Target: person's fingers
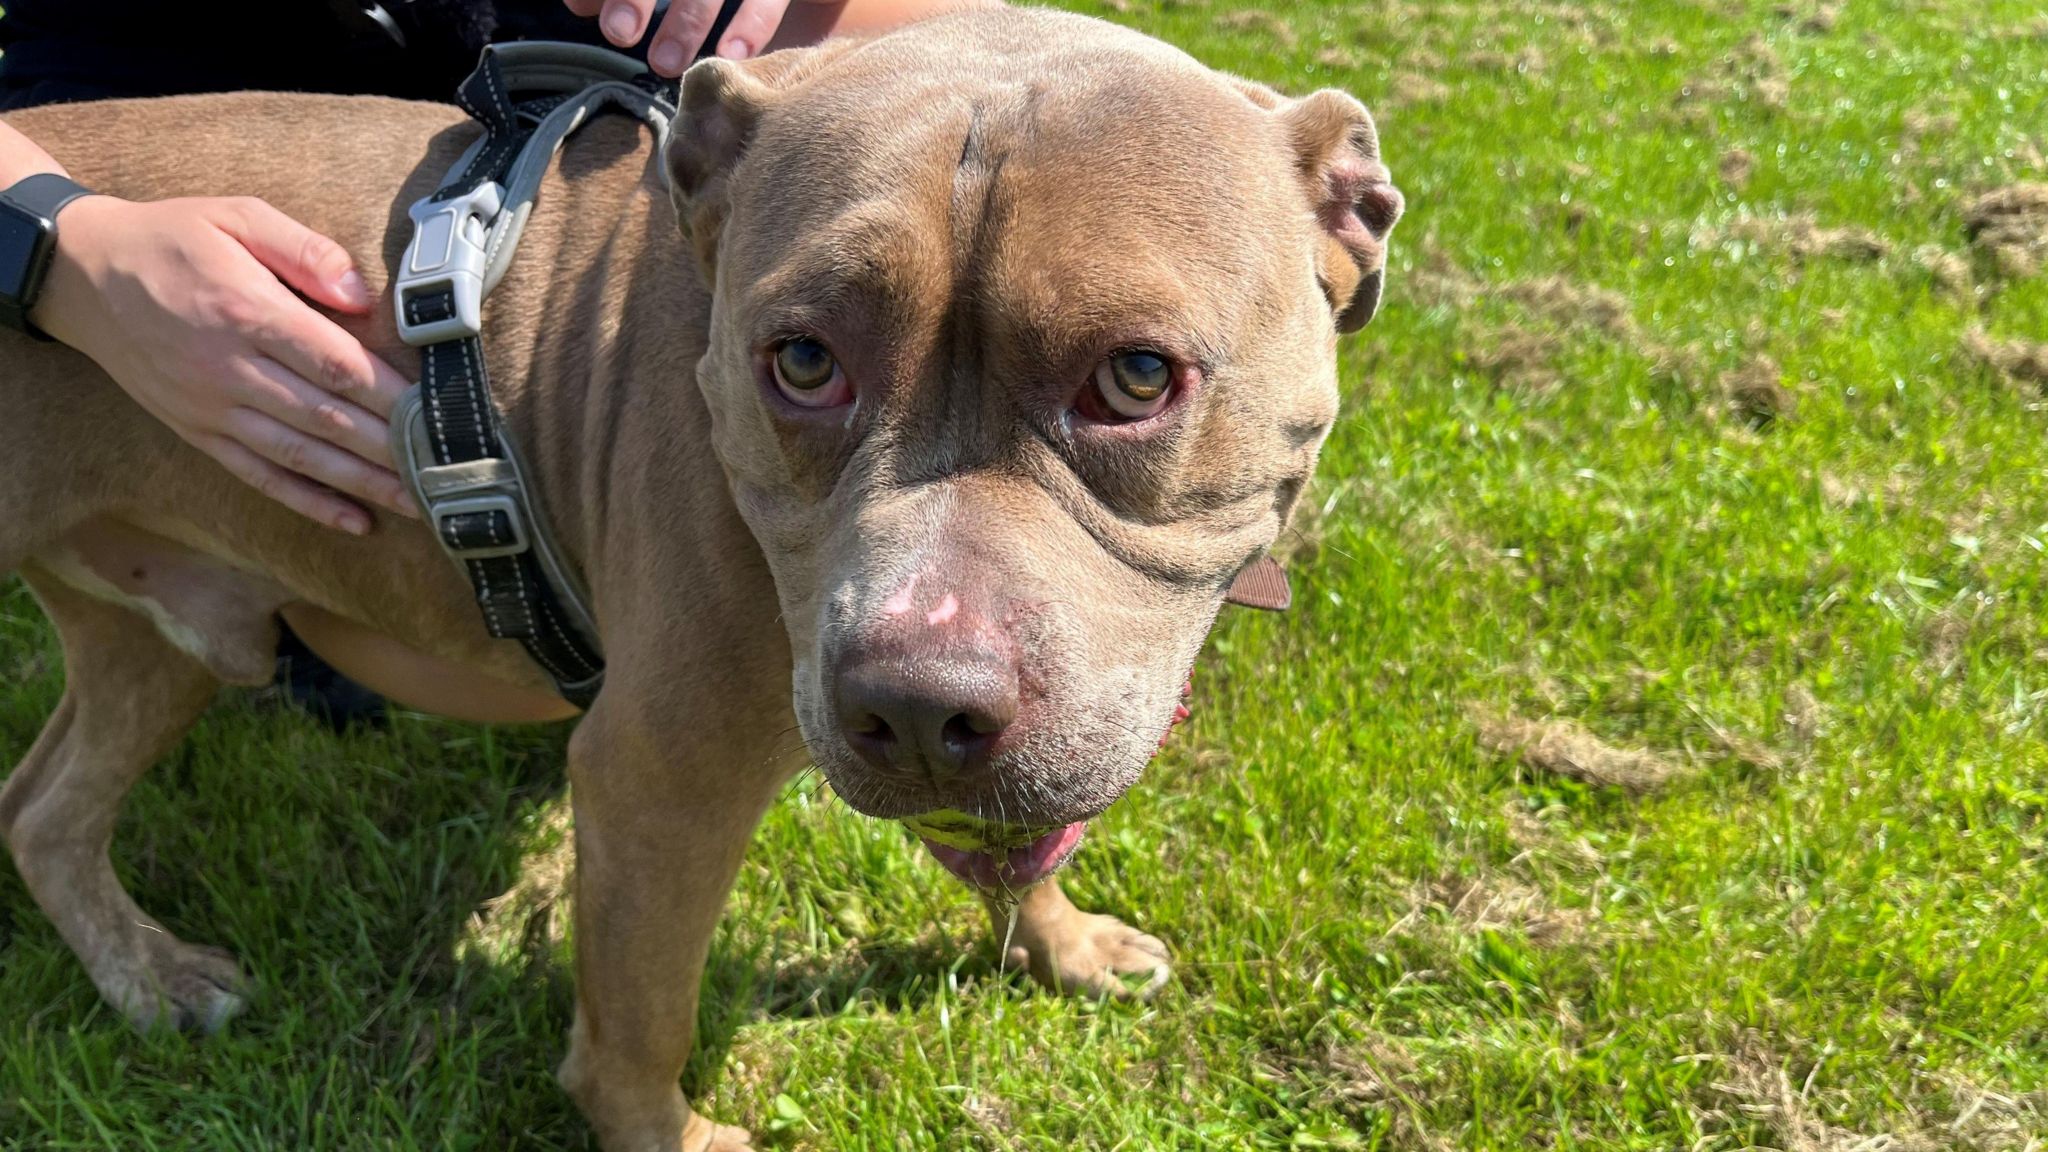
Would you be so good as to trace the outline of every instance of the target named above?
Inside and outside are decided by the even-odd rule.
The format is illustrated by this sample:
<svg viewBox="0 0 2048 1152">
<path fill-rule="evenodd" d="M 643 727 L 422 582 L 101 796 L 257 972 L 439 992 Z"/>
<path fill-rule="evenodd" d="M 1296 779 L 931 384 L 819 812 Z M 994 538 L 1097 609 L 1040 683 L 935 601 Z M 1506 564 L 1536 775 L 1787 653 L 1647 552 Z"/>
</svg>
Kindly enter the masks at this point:
<svg viewBox="0 0 2048 1152">
<path fill-rule="evenodd" d="M 768 44 L 782 21 L 791 0 L 744 0 L 721 35 L 720 43 L 713 48 L 718 56 L 736 60 L 748 59 L 760 53 L 764 45 Z"/>
<path fill-rule="evenodd" d="M 596 15 L 602 7 L 602 0 L 564 0 L 565 5 L 572 14 L 583 17 L 591 17 Z"/>
<path fill-rule="evenodd" d="M 257 260 L 287 284 L 319 303 L 343 312 L 366 312 L 371 302 L 367 286 L 346 250 L 330 239 L 301 224 L 258 198 L 238 197 L 221 201 L 213 215 L 216 224 L 243 245 Z"/>
<path fill-rule="evenodd" d="M 249 362 L 241 396 L 241 402 L 310 435 L 323 439 L 380 467 L 393 468 L 388 438 L 388 423 L 374 414 L 321 390 L 284 365 L 263 357 Z"/>
<path fill-rule="evenodd" d="M 265 459 L 295 475 L 372 504 L 394 509 L 406 505 L 402 481 L 392 471 L 375 466 L 357 456 L 295 429 L 253 408 L 240 407 L 233 409 L 223 421 L 222 432 Z"/>
<path fill-rule="evenodd" d="M 263 353 L 325 391 L 386 419 L 411 382 L 338 325 L 295 300 L 278 300 L 280 316 L 262 331 L 249 334 Z"/>
<path fill-rule="evenodd" d="M 641 40 L 655 6 L 655 0 L 602 0 L 599 18 L 600 28 L 605 38 L 617 47 L 630 48 Z M 589 15 L 575 4 L 570 4 L 571 9 L 581 15 Z M 598 6 L 586 3 L 587 8 Z"/>
<path fill-rule="evenodd" d="M 193 443 L 238 478 L 265 496 L 316 522 L 356 535 L 368 533 L 370 518 L 362 509 L 332 492 L 271 462 L 229 437 L 217 435 L 204 435 L 193 438 Z"/>
<path fill-rule="evenodd" d="M 673 0 L 648 49 L 648 63 L 656 74 L 670 77 L 679 76 L 695 58 L 715 22 L 721 8 L 721 0 Z"/>
</svg>

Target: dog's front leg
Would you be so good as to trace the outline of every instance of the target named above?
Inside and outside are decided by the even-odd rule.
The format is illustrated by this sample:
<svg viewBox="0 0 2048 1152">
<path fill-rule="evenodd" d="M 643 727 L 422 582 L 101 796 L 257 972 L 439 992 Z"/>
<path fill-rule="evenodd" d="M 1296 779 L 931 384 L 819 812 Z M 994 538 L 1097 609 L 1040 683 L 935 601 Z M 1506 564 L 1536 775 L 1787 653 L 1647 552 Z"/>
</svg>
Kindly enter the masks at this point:
<svg viewBox="0 0 2048 1152">
<path fill-rule="evenodd" d="M 983 896 L 1005 967 L 1025 969 L 1038 984 L 1058 993 L 1101 999 L 1147 999 L 1163 987 L 1170 974 L 1170 960 L 1164 943 L 1110 915 L 1084 913 L 1067 898 L 1056 877 L 1049 877 L 1013 899 Z"/>
<path fill-rule="evenodd" d="M 694 1114 L 677 1084 L 693 1042 L 700 983 L 713 930 L 749 838 L 780 780 L 773 772 L 734 772 L 734 765 L 751 761 L 709 739 L 716 726 L 707 726 L 704 745 L 678 748 L 649 726 L 600 701 L 572 738 L 569 757 L 576 854 L 574 915 L 578 1001 L 568 1055 L 558 1077 L 590 1121 L 605 1152 L 737 1152 L 750 1148 L 747 1133 Z"/>
</svg>

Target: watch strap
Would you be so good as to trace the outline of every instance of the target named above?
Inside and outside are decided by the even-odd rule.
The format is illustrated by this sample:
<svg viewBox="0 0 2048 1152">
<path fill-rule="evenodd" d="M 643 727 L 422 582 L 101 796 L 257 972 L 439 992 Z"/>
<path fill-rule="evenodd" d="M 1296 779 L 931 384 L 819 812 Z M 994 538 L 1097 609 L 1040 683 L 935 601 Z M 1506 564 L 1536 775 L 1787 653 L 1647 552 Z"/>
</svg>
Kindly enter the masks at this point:
<svg viewBox="0 0 2048 1152">
<path fill-rule="evenodd" d="M 20 207 L 53 221 L 60 210 L 74 199 L 93 194 L 92 190 L 61 174 L 45 172 L 28 176 L 5 189 L 0 195 Z"/>
<path fill-rule="evenodd" d="M 73 200 L 93 194 L 92 190 L 63 175 L 52 173 L 37 173 L 24 178 L 0 192 L 0 199 L 45 222 L 46 242 L 34 246 L 35 255 L 45 266 L 31 268 L 23 281 L 23 295 L 17 299 L 0 292 L 0 322 L 43 340 L 51 339 L 29 322 L 28 317 L 42 286 L 47 262 L 54 247 L 57 214 Z"/>
</svg>

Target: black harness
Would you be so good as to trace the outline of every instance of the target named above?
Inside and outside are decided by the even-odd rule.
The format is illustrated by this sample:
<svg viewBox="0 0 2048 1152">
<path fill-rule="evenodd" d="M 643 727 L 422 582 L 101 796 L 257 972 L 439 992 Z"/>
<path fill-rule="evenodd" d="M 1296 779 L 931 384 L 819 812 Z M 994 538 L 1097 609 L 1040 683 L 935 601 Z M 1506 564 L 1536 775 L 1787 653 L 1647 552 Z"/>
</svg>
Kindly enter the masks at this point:
<svg viewBox="0 0 2048 1152">
<path fill-rule="evenodd" d="M 423 378 L 394 417 L 394 454 L 440 543 L 470 578 L 491 636 L 519 641 L 567 700 L 587 709 L 603 684 L 605 663 L 581 581 L 554 547 L 492 396 L 480 332 L 482 302 L 505 269 L 552 155 L 589 114 L 610 106 L 637 114 L 664 136 L 674 113 L 674 90 L 626 57 L 581 45 L 520 43 L 487 47 L 477 70 L 460 86 L 458 101 L 486 130 L 438 190 L 412 207 L 415 235 L 406 251 L 394 291 L 401 337 L 421 350 Z"/>
</svg>

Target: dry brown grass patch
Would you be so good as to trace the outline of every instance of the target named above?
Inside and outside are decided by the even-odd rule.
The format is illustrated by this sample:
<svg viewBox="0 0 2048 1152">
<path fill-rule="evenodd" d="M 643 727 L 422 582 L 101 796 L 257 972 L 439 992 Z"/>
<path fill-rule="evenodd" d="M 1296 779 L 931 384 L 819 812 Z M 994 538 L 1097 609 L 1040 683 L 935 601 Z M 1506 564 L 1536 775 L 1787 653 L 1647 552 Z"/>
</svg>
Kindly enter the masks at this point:
<svg viewBox="0 0 2048 1152">
<path fill-rule="evenodd" d="M 1347 1045 L 1330 1040 L 1315 1052 L 1305 1055 L 1290 1054 L 1274 1056 L 1268 1066 L 1277 1078 L 1286 1077 L 1306 1088 L 1311 1098 L 1326 1106 L 1346 1112 L 1382 1103 L 1392 1097 L 1397 1079 L 1415 1072 L 1415 1062 L 1403 1049 L 1379 1040 Z"/>
<path fill-rule="evenodd" d="M 1830 507 L 1837 509 L 1848 509 L 1864 501 L 1868 496 L 1861 487 L 1832 473 L 1822 472 L 1819 476 L 1819 484 L 1823 498 Z"/>
<path fill-rule="evenodd" d="M 1662 343 L 1651 336 L 1634 319 L 1628 297 L 1616 291 L 1555 275 L 1492 285 L 1434 254 L 1427 264 L 1409 274 L 1409 294 L 1431 305 L 1468 308 L 1490 295 L 1515 303 L 1544 324 L 1480 328 L 1474 345 L 1466 347 L 1466 361 L 1498 386 L 1539 392 L 1555 388 L 1565 381 L 1555 362 L 1571 336 L 1591 331 L 1599 333 L 1650 363 L 1652 372 L 1696 389 L 1707 379 L 1703 360 L 1696 348 Z"/>
<path fill-rule="evenodd" d="M 1939 140 L 1952 136 L 1959 126 L 1959 118 L 1952 112 L 1935 112 L 1915 107 L 1902 115 L 1900 150 L 1902 155 L 1911 158 L 1920 156 L 1925 141 L 1931 138 Z"/>
<path fill-rule="evenodd" d="M 2033 275 L 2048 261 L 2048 183 L 2022 183 L 1988 192 L 1974 199 L 1965 209 L 1965 228 L 1974 245 L 1989 254 L 2003 275 L 2016 278 Z"/>
<path fill-rule="evenodd" d="M 1967 300 L 1974 297 L 1975 285 L 1969 261 L 1961 255 L 1947 250 L 1937 245 L 1923 245 L 1914 249 L 1912 256 L 1915 264 L 1926 270 L 1942 289 L 1959 298 Z"/>
<path fill-rule="evenodd" d="M 1395 108 L 1427 103 L 1433 103 L 1447 98 L 1451 93 L 1449 86 L 1427 75 L 1417 72 L 1401 72 L 1394 77 L 1389 88 L 1388 103 Z"/>
<path fill-rule="evenodd" d="M 1736 147 L 1724 153 L 1719 162 L 1718 171 L 1721 179 L 1731 187 L 1739 191 L 1747 187 L 1755 171 L 1755 158 L 1749 151 Z"/>
<path fill-rule="evenodd" d="M 1905 1110 L 1884 1119 L 1882 1132 L 1856 1131 L 1828 1119 L 1852 1102 L 1846 1091 L 1821 1085 L 1822 1066 L 1799 1067 L 1789 1058 L 1771 1052 L 1756 1033 L 1748 1033 L 1732 1055 L 1708 1057 L 1719 1067 L 1707 1090 L 1715 1105 L 1700 1117 L 1713 1127 L 1737 1130 L 1758 1123 L 1769 1132 L 1773 1146 L 1786 1152 L 2040 1152 L 2048 1125 L 2048 1091 L 2018 1092 L 1984 1088 L 1955 1077 L 1919 1077 L 1920 1090 L 1909 1093 Z"/>
<path fill-rule="evenodd" d="M 1576 875 L 1596 874 L 1606 865 L 1606 856 L 1584 836 L 1569 827 L 1567 810 L 1560 806 L 1553 806 L 1532 813 L 1525 802 L 1517 798 L 1504 803 L 1502 811 L 1509 838 L 1519 850 L 1513 864 L 1535 863 L 1557 867 Z"/>
<path fill-rule="evenodd" d="M 1796 411 L 1796 398 L 1782 383 L 1782 369 L 1776 361 L 1767 356 L 1759 356 L 1722 378 L 1722 391 L 1733 412 L 1752 427 L 1759 428 L 1792 416 Z"/>
<path fill-rule="evenodd" d="M 1468 351 L 1468 361 L 1499 387 L 1548 392 L 1562 384 L 1562 377 L 1555 365 L 1555 359 L 1562 346 L 1562 340 L 1553 333 L 1512 329 L 1488 332 L 1482 346 Z"/>
<path fill-rule="evenodd" d="M 1479 70 L 1510 72 L 1520 74 L 1540 74 L 1547 69 L 1547 59 L 1541 50 L 1533 46 L 1525 46 L 1511 53 L 1495 49 L 1476 49 L 1467 53 L 1463 61 L 1467 67 Z"/>
<path fill-rule="evenodd" d="M 1473 718 L 1481 747 L 1494 754 L 1515 759 L 1528 767 L 1594 785 L 1641 793 L 1664 787 L 1687 773 L 1686 765 L 1651 750 L 1617 747 L 1600 739 L 1576 721 L 1559 717 L 1537 720 L 1476 710 Z"/>
<path fill-rule="evenodd" d="M 1754 101 L 1774 110 L 1781 110 L 1789 104 L 1790 73 L 1778 54 L 1761 35 L 1753 35 L 1718 61 L 1713 72 L 1690 80 L 1680 91 L 1677 101 L 1680 105 Z"/>
<path fill-rule="evenodd" d="M 1833 30 L 1839 18 L 1841 5 L 1837 3 L 1805 4 L 1782 3 L 1775 6 L 1774 12 L 1777 17 L 1791 24 L 1804 34 L 1823 34 Z"/>
<path fill-rule="evenodd" d="M 1934 613 L 1922 625 L 1920 636 L 1924 653 L 1938 675 L 1947 675 L 1954 670 L 1964 654 L 1975 623 L 1974 619 L 1950 607 Z"/>
<path fill-rule="evenodd" d="M 1962 339 L 1962 350 L 1967 358 L 1990 368 L 2009 384 L 2030 386 L 2036 389 L 2048 389 L 2048 345 L 2018 339 L 2004 340 L 1991 337 L 1980 328 L 1972 328 L 1966 331 Z"/>
<path fill-rule="evenodd" d="M 1797 1087 L 1788 1061 L 1769 1056 L 1759 1046 L 1746 1044 L 1736 1055 L 1722 1059 L 1721 1075 L 1711 1082 L 1708 1089 L 1726 1105 L 1708 1114 L 1731 1126 L 1745 1121 L 1762 1123 L 1773 1135 L 1776 1147 L 1785 1152 L 1896 1152 L 1893 1145 L 1884 1142 L 1872 1143 L 1874 1137 L 1832 1125 L 1817 1116 L 1811 1076 L 1801 1077 Z"/>
<path fill-rule="evenodd" d="M 1442 909 L 1452 920 L 1469 931 L 1516 932 L 1536 947 L 1561 947 L 1583 943 L 1599 925 L 1591 910 L 1557 907 L 1538 889 L 1503 875 L 1471 877 L 1447 875 L 1430 884 L 1426 896 L 1428 905 Z"/>
<path fill-rule="evenodd" d="M 2027 40 L 2048 42 L 2048 16 L 2042 16 L 2024 24 L 2000 29 L 1994 33 L 1994 38 L 2009 40 Z"/>
<path fill-rule="evenodd" d="M 1406 280 L 1408 294 L 1428 306 L 1440 305 L 1463 309 L 1472 305 L 1484 289 L 1483 281 L 1454 264 L 1437 249 L 1426 248 L 1429 254 L 1426 262 L 1409 273 Z"/>
<path fill-rule="evenodd" d="M 1284 19 L 1272 12 L 1258 9 L 1240 9 L 1216 16 L 1215 22 L 1218 27 L 1234 31 L 1263 33 L 1282 46 L 1292 48 L 1298 44 L 1299 36 L 1295 28 Z"/>
<path fill-rule="evenodd" d="M 1806 683 L 1796 681 L 1787 686 L 1783 695 L 1783 720 L 1788 732 L 1803 745 L 1811 746 L 1820 735 L 1825 719 L 1824 708 Z"/>
<path fill-rule="evenodd" d="M 1738 221 L 1726 228 L 1724 236 L 1746 240 L 1761 246 L 1781 250 L 1798 259 L 1825 257 L 1859 261 L 1875 261 L 1891 253 L 1892 245 L 1888 240 L 1868 230 L 1854 227 L 1823 227 L 1812 213 L 1799 213 L 1781 218 L 1751 218 Z"/>
<path fill-rule="evenodd" d="M 1468 353 L 1469 361 L 1499 385 L 1540 391 L 1556 387 L 1564 380 L 1554 364 L 1566 341 L 1567 333 L 1596 330 L 1651 361 L 1658 372 L 1680 373 L 1696 365 L 1682 350 L 1665 347 L 1647 338 L 1634 320 L 1626 296 L 1596 285 L 1579 283 L 1558 275 L 1507 283 L 1493 290 L 1495 294 L 1518 305 L 1547 324 L 1536 328 L 1520 327 L 1490 331 L 1486 344 Z M 1482 282 L 1446 281 L 1439 288 L 1470 303 L 1488 290 Z"/>
<path fill-rule="evenodd" d="M 1635 330 L 1627 299 L 1619 293 L 1595 285 L 1579 284 L 1560 275 L 1509 283 L 1499 290 L 1501 295 L 1561 325 L 1592 326 L 1616 336 L 1628 336 Z"/>
<path fill-rule="evenodd" d="M 539 838 L 550 841 L 550 846 L 526 859 L 514 885 L 473 913 L 457 946 L 458 954 L 480 954 L 483 958 L 500 964 L 522 954 L 529 963 L 549 954 L 565 940 L 569 919 L 574 860 L 571 807 L 566 800 L 556 802 L 542 821 Z"/>
<path fill-rule="evenodd" d="M 1327 1042 L 1311 1054 L 1276 1054 L 1261 1060 L 1261 1070 L 1272 1079 L 1291 1081 L 1314 1103 L 1356 1119 L 1376 1110 L 1386 1109 L 1392 1117 L 1391 1146 L 1433 1152 L 1446 1152 L 1454 1145 L 1429 1129 L 1416 1094 L 1423 1092 L 1417 1063 L 1403 1048 L 1376 1038 L 1354 1043 Z"/>
<path fill-rule="evenodd" d="M 961 1102 L 961 1111 L 983 1136 L 995 1141 L 1002 1147 L 1012 1146 L 1009 1137 L 1016 1129 L 1015 1108 L 1005 1099 L 992 1093 L 976 1092 Z"/>
</svg>

